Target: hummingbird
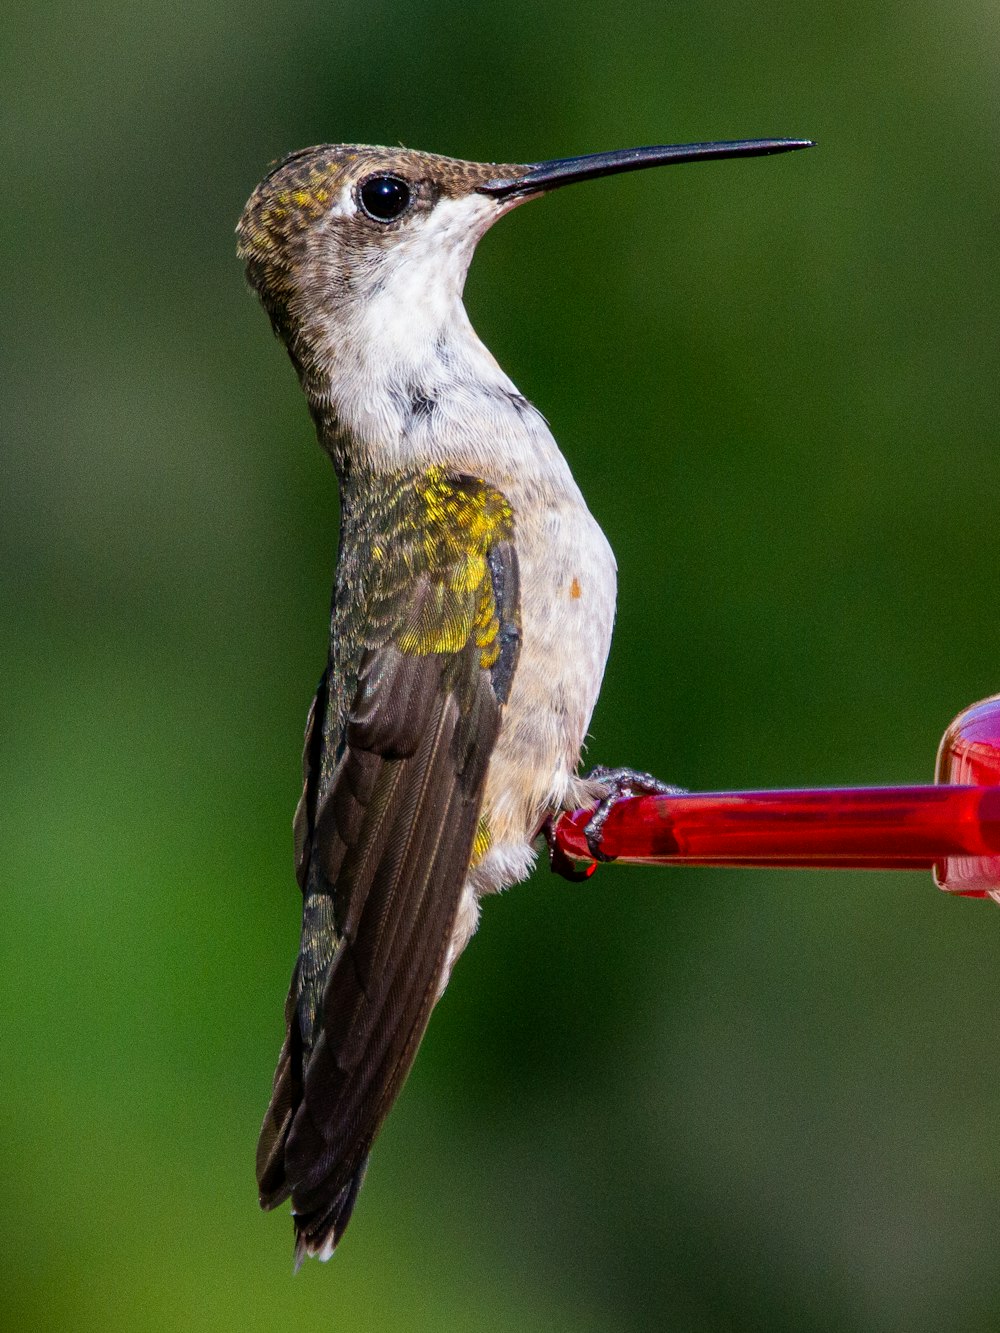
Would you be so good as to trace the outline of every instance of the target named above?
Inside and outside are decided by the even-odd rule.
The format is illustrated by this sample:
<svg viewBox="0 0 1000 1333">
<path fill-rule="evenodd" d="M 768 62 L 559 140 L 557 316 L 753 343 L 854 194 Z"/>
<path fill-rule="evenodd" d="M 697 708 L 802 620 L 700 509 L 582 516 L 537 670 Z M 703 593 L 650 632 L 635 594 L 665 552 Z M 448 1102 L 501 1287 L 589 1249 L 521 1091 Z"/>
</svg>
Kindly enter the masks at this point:
<svg viewBox="0 0 1000 1333">
<path fill-rule="evenodd" d="M 604 814 L 623 793 L 666 789 L 650 775 L 623 769 L 578 770 L 610 645 L 616 602 L 616 561 L 542 415 L 519 391 L 472 329 L 461 296 L 476 243 L 497 220 L 518 206 L 568 184 L 659 165 L 780 153 L 809 146 L 806 140 L 765 139 L 648 147 L 524 164 L 484 164 L 398 148 L 324 144 L 295 152 L 275 165 L 253 191 L 237 227 L 239 257 L 298 373 L 321 444 L 331 458 L 339 484 L 340 524 L 327 660 L 305 726 L 302 793 L 294 818 L 295 871 L 302 894 L 301 942 L 285 1007 L 286 1030 L 255 1160 L 262 1208 L 292 1200 L 296 1269 L 307 1255 L 329 1259 L 348 1225 L 376 1136 L 406 1078 L 431 1014 L 478 923 L 480 900 L 528 877 L 543 833 L 558 869 L 551 824 L 561 811 L 597 804 L 587 837 L 597 859 Z"/>
</svg>

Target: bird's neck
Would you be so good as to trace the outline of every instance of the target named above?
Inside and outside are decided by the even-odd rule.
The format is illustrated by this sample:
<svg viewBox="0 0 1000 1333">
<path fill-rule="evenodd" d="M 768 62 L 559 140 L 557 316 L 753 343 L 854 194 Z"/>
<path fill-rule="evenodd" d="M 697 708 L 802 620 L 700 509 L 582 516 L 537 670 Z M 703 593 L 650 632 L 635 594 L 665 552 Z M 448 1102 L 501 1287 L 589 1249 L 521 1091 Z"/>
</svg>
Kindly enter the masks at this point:
<svg viewBox="0 0 1000 1333">
<path fill-rule="evenodd" d="M 578 493 L 567 465 L 542 416 L 525 399 L 475 333 L 456 287 L 444 284 L 431 294 L 424 288 L 407 301 L 382 302 L 376 295 L 338 320 L 318 361 L 323 372 L 310 383 L 304 382 L 320 438 L 342 478 L 349 473 L 395 473 L 439 466 L 481 477 L 509 491 L 541 486 Z"/>
</svg>

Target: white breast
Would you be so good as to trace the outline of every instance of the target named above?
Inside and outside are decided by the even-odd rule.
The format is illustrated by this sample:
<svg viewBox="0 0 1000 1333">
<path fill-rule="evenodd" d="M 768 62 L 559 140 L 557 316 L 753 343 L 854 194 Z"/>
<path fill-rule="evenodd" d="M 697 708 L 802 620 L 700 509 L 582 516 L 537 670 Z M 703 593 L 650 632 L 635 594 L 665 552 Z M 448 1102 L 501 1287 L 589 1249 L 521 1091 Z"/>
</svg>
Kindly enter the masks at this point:
<svg viewBox="0 0 1000 1333">
<path fill-rule="evenodd" d="M 582 800 L 576 775 L 581 749 L 603 676 L 613 628 L 617 566 L 606 538 L 573 486 L 573 492 L 543 498 L 536 493 L 529 505 L 514 506 L 521 587 L 522 645 L 498 740 L 488 770 L 483 808 L 490 835 L 490 849 L 465 883 L 439 989 L 444 989 L 454 963 L 476 929 L 480 898 L 528 877 L 535 860 L 533 843 L 544 815 Z"/>
<path fill-rule="evenodd" d="M 582 746 L 604 674 L 614 620 L 616 589 L 616 566 L 608 541 L 581 500 L 565 497 L 516 516 L 521 586 L 522 650 L 507 710 L 520 748 L 520 764 L 533 771 L 529 782 L 535 800 L 544 806 L 561 806 L 569 780 L 577 768 Z"/>
</svg>

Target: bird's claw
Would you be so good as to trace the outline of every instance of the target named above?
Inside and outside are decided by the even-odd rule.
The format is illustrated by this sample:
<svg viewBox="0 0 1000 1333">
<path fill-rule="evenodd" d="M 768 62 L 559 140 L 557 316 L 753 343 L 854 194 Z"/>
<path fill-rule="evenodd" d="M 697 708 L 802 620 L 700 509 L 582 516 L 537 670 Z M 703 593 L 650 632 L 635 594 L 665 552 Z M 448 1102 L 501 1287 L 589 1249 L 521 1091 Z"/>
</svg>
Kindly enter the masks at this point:
<svg viewBox="0 0 1000 1333">
<path fill-rule="evenodd" d="M 589 851 L 596 862 L 605 862 L 615 859 L 603 853 L 601 846 L 604 825 L 612 808 L 619 800 L 638 795 L 681 795 L 685 789 L 667 784 L 650 774 L 625 767 L 610 768 L 603 766 L 598 766 L 586 775 L 588 780 L 595 780 L 604 784 L 607 788 L 606 794 L 602 797 L 584 831 Z"/>
<path fill-rule="evenodd" d="M 550 864 L 550 870 L 571 882 L 578 883 L 585 881 L 593 874 L 597 867 L 596 859 L 588 865 L 578 866 L 558 844 L 555 832 L 555 817 L 550 814 L 542 825 L 541 832 L 547 844 Z"/>
</svg>

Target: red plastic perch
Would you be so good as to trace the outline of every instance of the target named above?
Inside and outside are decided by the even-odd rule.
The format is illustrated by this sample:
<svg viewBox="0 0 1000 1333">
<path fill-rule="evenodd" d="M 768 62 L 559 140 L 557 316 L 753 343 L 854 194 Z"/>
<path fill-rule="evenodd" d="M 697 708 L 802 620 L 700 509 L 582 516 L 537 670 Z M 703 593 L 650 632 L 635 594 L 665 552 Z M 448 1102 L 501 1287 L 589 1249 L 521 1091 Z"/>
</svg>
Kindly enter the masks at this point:
<svg viewBox="0 0 1000 1333">
<path fill-rule="evenodd" d="M 870 869 L 931 869 L 940 888 L 971 896 L 1000 896 L 1000 699 L 999 695 L 964 711 L 945 733 L 939 752 L 935 786 L 704 793 L 626 798 L 614 805 L 604 826 L 601 847 L 607 857 L 630 863 Z M 556 826 L 556 843 L 570 858 L 591 860 L 584 833 L 591 811 L 579 810 L 561 817 Z"/>
</svg>

